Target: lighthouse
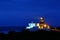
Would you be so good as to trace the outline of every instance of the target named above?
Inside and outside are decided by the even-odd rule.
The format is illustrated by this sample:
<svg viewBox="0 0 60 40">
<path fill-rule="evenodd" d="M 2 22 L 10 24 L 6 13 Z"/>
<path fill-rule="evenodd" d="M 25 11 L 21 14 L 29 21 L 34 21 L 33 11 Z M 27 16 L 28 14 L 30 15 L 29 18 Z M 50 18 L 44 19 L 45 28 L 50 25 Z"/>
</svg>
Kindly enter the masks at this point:
<svg viewBox="0 0 60 40">
<path fill-rule="evenodd" d="M 38 28 L 41 29 L 50 29 L 49 25 L 46 24 L 43 17 L 40 17 L 40 23 L 37 23 Z"/>
<path fill-rule="evenodd" d="M 28 23 L 28 27 L 27 25 L 26 29 L 31 29 L 37 27 L 39 29 L 45 29 L 43 30 L 48 29 L 50 29 L 50 26 L 49 25 L 45 23 L 45 21 L 43 17 L 40 17 L 39 21 L 40 19 L 40 22 L 36 23 L 30 22 L 32 23 Z"/>
</svg>

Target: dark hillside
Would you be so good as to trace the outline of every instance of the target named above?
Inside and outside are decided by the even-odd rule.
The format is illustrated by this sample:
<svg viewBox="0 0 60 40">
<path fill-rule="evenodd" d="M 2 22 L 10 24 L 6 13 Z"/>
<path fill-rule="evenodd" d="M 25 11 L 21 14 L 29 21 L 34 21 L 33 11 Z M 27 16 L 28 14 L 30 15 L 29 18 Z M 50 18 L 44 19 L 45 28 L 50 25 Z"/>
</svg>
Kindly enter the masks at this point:
<svg viewBox="0 0 60 40">
<path fill-rule="evenodd" d="M 24 30 L 20 32 L 11 31 L 10 30 L 8 34 L 6 34 L 0 33 L 0 38 L 4 40 L 6 39 L 7 40 L 19 40 L 17 39 L 22 40 L 26 40 L 24 39 L 29 40 L 35 40 L 36 38 L 36 40 L 40 39 L 44 40 L 42 39 L 48 39 L 46 40 L 51 39 L 58 39 L 56 40 L 60 39 L 60 33 L 59 32 L 49 31 L 39 30 L 34 32 L 30 32 L 30 31 L 24 29 Z"/>
</svg>

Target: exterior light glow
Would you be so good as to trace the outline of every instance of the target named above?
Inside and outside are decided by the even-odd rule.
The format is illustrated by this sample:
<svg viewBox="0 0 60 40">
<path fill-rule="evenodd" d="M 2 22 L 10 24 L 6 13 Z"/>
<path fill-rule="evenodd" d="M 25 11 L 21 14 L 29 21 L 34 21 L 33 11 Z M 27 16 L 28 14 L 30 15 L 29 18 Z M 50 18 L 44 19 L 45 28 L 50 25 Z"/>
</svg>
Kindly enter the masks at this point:
<svg viewBox="0 0 60 40">
<path fill-rule="evenodd" d="M 40 25 L 41 24 L 37 23 L 37 26 L 40 30 Z"/>
<path fill-rule="evenodd" d="M 44 26 L 45 27 L 47 27 L 46 23 Z"/>
<path fill-rule="evenodd" d="M 43 29 L 43 26 L 40 28 Z"/>
<path fill-rule="evenodd" d="M 44 19 L 42 17 L 39 19 Z"/>
<path fill-rule="evenodd" d="M 50 29 L 50 26 L 46 27 L 49 29 Z"/>
<path fill-rule="evenodd" d="M 37 26 L 40 26 L 39 22 L 38 24 L 37 22 Z"/>
</svg>

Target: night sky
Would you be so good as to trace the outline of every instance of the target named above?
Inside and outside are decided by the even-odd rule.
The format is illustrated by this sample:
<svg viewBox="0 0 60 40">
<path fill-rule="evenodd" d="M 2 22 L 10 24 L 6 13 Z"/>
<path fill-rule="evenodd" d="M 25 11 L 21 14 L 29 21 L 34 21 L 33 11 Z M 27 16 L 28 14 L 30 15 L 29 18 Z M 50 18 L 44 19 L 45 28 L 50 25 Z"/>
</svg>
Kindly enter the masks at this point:
<svg viewBox="0 0 60 40">
<path fill-rule="evenodd" d="M 27 25 L 28 22 L 32 21 L 36 22 L 34 21 L 38 22 L 40 21 L 38 21 L 40 16 L 43 16 L 45 19 L 46 23 L 52 26 L 60 26 L 60 0 L 0 0 L 0 26 L 23 26 Z"/>
</svg>

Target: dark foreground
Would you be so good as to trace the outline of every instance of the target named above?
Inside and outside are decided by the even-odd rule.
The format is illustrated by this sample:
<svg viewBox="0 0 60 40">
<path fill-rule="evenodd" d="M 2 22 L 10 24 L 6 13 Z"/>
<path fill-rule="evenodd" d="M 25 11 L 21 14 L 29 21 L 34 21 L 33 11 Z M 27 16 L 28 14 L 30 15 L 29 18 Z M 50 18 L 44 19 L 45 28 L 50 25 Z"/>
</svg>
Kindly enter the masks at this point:
<svg viewBox="0 0 60 40">
<path fill-rule="evenodd" d="M 41 40 L 39 39 L 44 40 L 42 39 L 46 40 L 50 40 L 48 39 L 53 40 L 59 40 L 60 38 L 60 33 L 59 32 L 49 31 L 40 30 L 33 32 L 31 32 L 27 30 L 23 30 L 22 32 L 17 32 L 11 31 L 7 34 L 0 33 L 0 40 Z"/>
</svg>

